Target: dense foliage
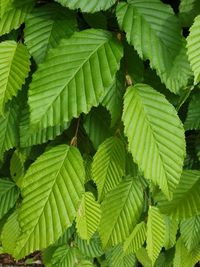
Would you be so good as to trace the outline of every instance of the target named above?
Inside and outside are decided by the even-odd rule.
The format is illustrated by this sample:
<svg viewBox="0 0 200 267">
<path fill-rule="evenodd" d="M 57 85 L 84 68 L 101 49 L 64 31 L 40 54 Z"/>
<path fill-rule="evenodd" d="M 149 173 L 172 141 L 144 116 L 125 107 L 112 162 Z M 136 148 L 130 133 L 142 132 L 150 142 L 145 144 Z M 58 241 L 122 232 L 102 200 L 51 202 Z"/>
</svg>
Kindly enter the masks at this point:
<svg viewBox="0 0 200 267">
<path fill-rule="evenodd" d="M 158 266 L 193 267 L 200 259 L 200 75 L 200 0 L 163 1 L 159 0 L 51 0 L 0 0 L 0 195 L 0 254 L 10 254 L 16 260 L 25 258 L 25 262 L 34 262 L 35 254 L 40 253 L 45 266 L 70 267 L 109 267 Z"/>
</svg>

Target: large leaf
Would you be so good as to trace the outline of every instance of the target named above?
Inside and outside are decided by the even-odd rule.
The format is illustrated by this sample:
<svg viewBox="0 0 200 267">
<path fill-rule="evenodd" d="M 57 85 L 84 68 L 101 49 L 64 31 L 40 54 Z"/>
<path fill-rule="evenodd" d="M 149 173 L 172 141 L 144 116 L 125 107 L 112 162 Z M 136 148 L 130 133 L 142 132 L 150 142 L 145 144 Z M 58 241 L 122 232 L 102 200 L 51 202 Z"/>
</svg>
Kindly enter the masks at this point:
<svg viewBox="0 0 200 267">
<path fill-rule="evenodd" d="M 123 249 L 126 255 L 127 254 L 133 253 L 140 249 L 144 243 L 146 239 L 146 224 L 144 222 L 140 222 L 142 223 L 137 224 L 134 229 L 130 235 L 126 240 L 124 243 Z"/>
<path fill-rule="evenodd" d="M 149 210 L 148 214 L 147 227 L 147 250 L 149 257 L 151 260 L 153 264 L 154 264 L 164 244 L 165 232 L 165 228 L 164 219 L 162 215 L 160 214 L 159 210 L 155 207 L 150 207 Z"/>
<path fill-rule="evenodd" d="M 116 137 L 112 137 L 108 139 L 107 139 L 99 146 L 98 150 L 95 155 L 94 158 L 92 165 L 92 176 L 97 186 L 98 193 L 98 197 L 101 201 L 102 200 L 105 194 L 117 185 L 121 181 L 122 177 L 125 173 L 125 150 L 123 142 L 118 138 Z"/>
<path fill-rule="evenodd" d="M 186 49 L 182 50 L 183 43 L 181 35 L 181 31 L 179 23 L 170 6 L 162 3 L 158 0 L 153 0 L 149 2 L 145 0 L 129 0 L 127 4 L 123 2 L 118 5 L 117 12 L 117 16 L 120 27 L 125 31 L 128 42 L 133 45 L 142 59 L 149 59 L 151 67 L 155 69 L 163 82 L 165 83 L 169 90 L 175 93 L 179 93 L 179 90 L 186 85 L 189 77 L 189 69 L 186 54 Z M 175 76 L 173 70 L 177 71 Z"/>
<path fill-rule="evenodd" d="M 17 95 L 18 90 L 20 90 L 22 86 L 25 82 L 25 79 L 28 75 L 30 63 L 29 59 L 29 55 L 26 48 L 23 44 L 18 44 L 14 41 L 6 41 L 1 43 L 0 44 L 0 111 L 2 114 L 4 110 L 4 106 L 7 101 L 12 99 L 12 97 Z"/>
<path fill-rule="evenodd" d="M 76 28 L 76 20 L 74 14 L 70 12 L 66 9 L 59 6 L 55 4 L 48 4 L 50 5 L 45 5 L 39 8 L 35 8 L 31 14 L 27 18 L 25 22 L 25 42 L 27 46 L 30 53 L 33 57 L 37 63 L 43 62 L 45 58 L 49 49 L 57 46 L 61 38 L 69 36 L 73 33 Z"/>
<path fill-rule="evenodd" d="M 176 242 L 176 238 L 178 227 L 178 222 L 177 220 L 173 220 L 168 216 L 164 216 L 165 228 L 165 233 L 164 246 L 166 250 L 168 250 L 174 246 Z"/>
<path fill-rule="evenodd" d="M 189 251 L 190 251 L 196 247 L 200 242 L 200 215 L 198 215 L 191 218 L 183 220 L 180 225 L 180 227 L 181 237 L 185 244 L 185 245 Z"/>
<path fill-rule="evenodd" d="M 19 108 L 16 102 L 15 101 L 11 101 L 13 102 L 8 103 L 4 116 L 0 116 L 0 159 L 2 159 L 4 152 L 14 147 L 18 144 L 18 124 L 17 122 L 18 118 L 18 114 Z"/>
<path fill-rule="evenodd" d="M 22 234 L 18 242 L 17 248 L 15 253 L 16 257 L 21 258 L 34 251 L 45 248 L 56 241 L 72 223 L 77 211 L 80 200 L 84 189 L 83 185 L 85 176 L 84 170 L 83 161 L 79 152 L 76 148 L 65 145 L 60 145 L 49 150 L 40 156 L 29 168 L 24 178 L 22 185 L 22 195 L 23 199 L 21 208 L 20 209 L 19 220 L 22 230 Z"/>
<path fill-rule="evenodd" d="M 101 10 L 105 10 L 111 7 L 117 1 L 115 0 L 92 0 L 94 1 L 88 0 L 55 0 L 60 3 L 64 6 L 68 7 L 71 9 L 81 9 L 81 11 L 86 12 L 93 13 Z"/>
<path fill-rule="evenodd" d="M 159 196 L 158 201 L 159 207 L 163 213 L 165 213 L 169 215 L 174 219 L 182 219 L 194 216 L 194 215 L 199 214 L 200 210 L 200 198 L 199 194 L 200 186 L 200 173 L 199 171 L 191 170 L 184 170 L 179 184 L 178 185 L 174 193 L 173 198 L 170 202 L 163 196 Z"/>
<path fill-rule="evenodd" d="M 11 181 L 10 180 L 0 179 L 0 219 L 14 206 L 19 195 L 19 191 L 15 184 Z"/>
<path fill-rule="evenodd" d="M 0 17 L 1 19 L 4 13 L 5 13 L 7 9 L 10 5 L 12 1 L 13 0 L 1 0 L 0 3 Z"/>
<path fill-rule="evenodd" d="M 200 129 L 200 94 L 196 93 L 198 94 L 193 95 L 188 107 L 188 111 L 187 116 L 185 121 L 184 126 L 186 130 L 195 130 Z"/>
<path fill-rule="evenodd" d="M 32 82 L 29 91 L 29 101 L 31 116 L 31 124 L 41 124 L 44 128 L 61 124 L 69 121 L 74 117 L 78 117 L 83 112 L 87 114 L 91 107 L 97 105 L 104 90 L 107 87 L 112 83 L 114 76 L 119 66 L 119 62 L 122 55 L 122 50 L 121 46 L 110 33 L 102 30 L 97 30 L 91 29 L 76 33 L 70 39 L 62 39 L 58 47 L 51 50 L 46 58 L 45 63 L 40 65 L 34 74 Z"/>
<path fill-rule="evenodd" d="M 100 221 L 101 215 L 101 213 L 100 204 L 95 201 L 94 197 L 91 192 L 86 192 L 83 196 L 79 207 L 78 210 L 76 218 L 76 223 L 77 231 L 79 235 L 82 239 L 89 240 L 93 235 L 96 231 Z"/>
<path fill-rule="evenodd" d="M 134 161 L 138 163 L 139 166 L 144 173 L 145 178 L 153 180 L 161 189 L 168 198 L 172 198 L 172 193 L 179 182 L 182 170 L 185 151 L 185 143 L 183 126 L 173 106 L 166 100 L 164 96 L 149 86 L 144 84 L 136 84 L 135 86 L 131 86 L 127 91 L 125 95 L 124 104 L 123 120 L 125 127 L 125 133 L 128 138 L 130 150 L 133 156 Z"/>
<path fill-rule="evenodd" d="M 20 228 L 18 220 L 18 210 L 15 210 L 9 217 L 7 221 L 4 225 L 1 236 L 2 238 L 2 245 L 5 252 L 12 255 L 16 246 L 16 244 L 20 234 Z"/>
<path fill-rule="evenodd" d="M 191 28 L 190 29 L 190 33 L 188 37 L 187 36 L 187 41 L 188 57 L 191 65 L 192 71 L 193 69 L 195 80 L 194 78 L 194 83 L 196 84 L 200 82 L 200 15 L 196 17 L 194 22 Z"/>
<path fill-rule="evenodd" d="M 13 29 L 16 29 L 20 27 L 20 26 L 24 21 L 27 15 L 32 9 L 34 4 L 34 0 L 19 0 L 21 1 L 15 0 L 8 1 L 10 2 L 7 2 L 6 8 L 0 18 L 0 35 L 2 35 L 8 33 Z"/>
<path fill-rule="evenodd" d="M 143 206 L 143 194 L 141 186 L 136 180 L 129 178 L 131 179 L 125 179 L 115 188 L 108 193 L 107 193 L 105 198 L 102 204 L 102 216 L 99 230 L 101 239 L 104 247 L 109 246 L 113 246 L 123 241 L 130 235 L 140 216 Z"/>
</svg>

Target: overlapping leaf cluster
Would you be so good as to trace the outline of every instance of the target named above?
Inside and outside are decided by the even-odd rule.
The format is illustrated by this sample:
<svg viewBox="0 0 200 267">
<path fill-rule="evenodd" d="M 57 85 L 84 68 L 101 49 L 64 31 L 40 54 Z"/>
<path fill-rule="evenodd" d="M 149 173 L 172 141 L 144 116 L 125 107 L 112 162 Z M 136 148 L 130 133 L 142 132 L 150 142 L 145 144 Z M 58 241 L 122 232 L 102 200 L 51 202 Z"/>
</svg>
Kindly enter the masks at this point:
<svg viewBox="0 0 200 267">
<path fill-rule="evenodd" d="M 39 250 L 44 266 L 69 267 L 88 266 L 115 267 L 152 266 L 164 266 L 187 267 L 194 266 L 200 259 L 200 83 L 200 0 L 183 0 L 179 1 L 143 0 L 58 0 L 52 1 L 20 0 L 0 0 L 0 186 L 0 253 L 9 254 L 16 260 L 23 259 L 34 263 L 34 258 Z"/>
</svg>

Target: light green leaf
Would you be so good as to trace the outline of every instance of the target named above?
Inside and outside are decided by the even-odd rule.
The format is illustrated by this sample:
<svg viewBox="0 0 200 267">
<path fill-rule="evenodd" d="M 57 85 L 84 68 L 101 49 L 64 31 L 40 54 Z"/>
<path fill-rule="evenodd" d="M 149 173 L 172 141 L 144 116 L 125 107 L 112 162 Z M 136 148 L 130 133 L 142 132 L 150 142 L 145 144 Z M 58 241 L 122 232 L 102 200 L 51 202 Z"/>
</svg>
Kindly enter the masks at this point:
<svg viewBox="0 0 200 267">
<path fill-rule="evenodd" d="M 77 26 L 75 17 L 73 13 L 62 7 L 56 4 L 49 4 L 38 8 L 35 8 L 31 14 L 26 18 L 25 23 L 25 43 L 30 53 L 33 57 L 37 63 L 37 64 L 43 62 L 50 48 L 53 48 L 57 46 L 61 38 L 68 37 L 72 35 L 75 30 Z"/>
<path fill-rule="evenodd" d="M 87 134 L 92 142 L 95 149 L 97 150 L 99 146 L 106 138 L 110 137 L 111 133 L 110 126 L 110 115 L 108 111 L 103 107 L 101 106 L 96 107 L 98 108 L 92 108 L 90 112 L 86 116 L 84 122 L 84 128 Z"/>
<path fill-rule="evenodd" d="M 97 12 L 101 10 L 106 10 L 110 8 L 111 6 L 115 4 L 116 0 L 92 0 L 94 1 L 86 0 L 55 0 L 64 6 L 68 7 L 71 9 L 81 9 L 82 12 L 87 12 L 92 13 Z"/>
<path fill-rule="evenodd" d="M 185 153 L 185 145 L 184 130 L 181 122 L 173 106 L 168 102 L 164 96 L 149 86 L 144 84 L 137 84 L 134 86 L 129 87 L 125 95 L 124 102 L 124 109 L 122 118 L 125 126 L 125 133 L 128 138 L 129 144 L 129 148 L 135 161 L 144 173 L 145 178 L 153 180 L 154 183 L 159 185 L 164 194 L 170 199 L 174 190 L 179 182 L 182 170 Z"/>
<path fill-rule="evenodd" d="M 24 178 L 22 185 L 22 194 L 23 200 L 19 215 L 19 220 L 22 231 L 15 254 L 17 258 L 21 258 L 36 250 L 39 250 L 45 248 L 56 241 L 72 223 L 76 214 L 80 200 L 84 191 L 84 181 L 85 175 L 82 157 L 76 148 L 65 145 L 60 145 L 49 150 L 40 156 L 29 168 Z"/>
<path fill-rule="evenodd" d="M 112 189 L 117 186 L 122 179 L 122 177 L 125 173 L 125 150 L 123 142 L 118 138 L 116 137 L 112 137 L 110 138 L 105 140 L 99 147 L 94 157 L 94 159 L 92 165 L 92 176 L 97 186 L 99 200 L 102 200 L 107 192 L 108 192 Z"/>
<path fill-rule="evenodd" d="M 68 246 L 65 245 L 58 248 L 57 248 L 53 255 L 52 260 L 52 266 L 55 267 L 75 267 L 75 264 L 79 262 L 78 261 L 77 256 L 78 252 L 76 248 L 72 248 Z"/>
<path fill-rule="evenodd" d="M 7 2 L 6 8 L 0 18 L 0 35 L 2 35 L 10 32 L 11 30 L 19 28 L 24 21 L 27 15 L 32 9 L 35 2 L 34 0 L 19 0 L 21 1 L 15 0 L 8 1 L 10 2 Z"/>
<path fill-rule="evenodd" d="M 13 0 L 0 0 L 0 18 L 2 18 L 2 17 L 6 11 L 7 9 L 10 5 L 12 1 Z"/>
<path fill-rule="evenodd" d="M 142 211 L 143 205 L 143 194 L 141 186 L 137 181 L 132 178 L 128 179 L 125 179 L 116 187 L 108 193 L 107 193 L 103 202 L 102 203 L 102 216 L 99 231 L 103 246 L 112 246 L 116 245 L 125 240 L 131 233 L 139 218 Z"/>
<path fill-rule="evenodd" d="M 5 252 L 12 255 L 16 246 L 17 241 L 20 235 L 20 231 L 21 231 L 18 220 L 18 210 L 15 210 L 9 217 L 7 221 L 4 225 L 1 236 L 2 238 L 2 245 Z"/>
<path fill-rule="evenodd" d="M 177 220 L 173 220 L 168 216 L 164 216 L 165 230 L 164 249 L 165 248 L 167 250 L 171 248 L 175 245 L 176 241 L 176 237 L 178 228 L 178 222 Z"/>
<path fill-rule="evenodd" d="M 76 221 L 76 225 L 77 231 L 79 235 L 82 239 L 89 240 L 90 240 L 93 235 L 96 231 L 100 222 L 101 214 L 100 204 L 96 202 L 94 197 L 91 192 L 86 192 L 83 196 L 79 207 L 77 212 Z"/>
<path fill-rule="evenodd" d="M 186 247 L 189 251 L 193 250 L 200 242 L 200 215 L 198 215 L 182 221 L 181 222 L 180 227 L 181 237 Z"/>
<path fill-rule="evenodd" d="M 160 214 L 159 210 L 155 207 L 150 207 L 148 212 L 147 229 L 147 241 L 146 239 L 147 247 L 146 247 L 150 260 L 151 258 L 152 264 L 153 266 L 164 244 L 165 232 L 165 225 L 163 216 Z"/>
<path fill-rule="evenodd" d="M 176 250 L 174 259 L 173 266 L 178 267 L 191 267 L 195 266 L 195 265 L 200 259 L 200 247 L 199 245 L 197 246 L 190 252 L 187 250 L 181 238 L 179 238 L 176 244 Z"/>
<path fill-rule="evenodd" d="M 18 91 L 22 88 L 22 86 L 25 82 L 25 78 L 28 76 L 30 65 L 29 55 L 26 48 L 23 44 L 18 44 L 14 41 L 5 41 L 0 43 L 0 99 L 0 113 L 3 113 L 5 104 L 7 102 L 17 95 Z"/>
<path fill-rule="evenodd" d="M 186 130 L 195 130 L 200 129 L 200 94 L 197 93 L 192 96 L 192 98 L 189 103 L 187 116 L 185 121 L 184 126 Z"/>
<path fill-rule="evenodd" d="M 133 253 L 140 249 L 144 243 L 146 239 L 146 224 L 144 222 L 140 222 L 142 223 L 137 224 L 132 232 L 129 237 L 125 240 L 124 244 L 123 249 L 126 255 L 127 254 Z"/>
<path fill-rule="evenodd" d="M 181 33 L 181 29 L 177 19 L 173 12 L 172 8 L 168 5 L 163 4 L 160 0 L 152 0 L 148 2 L 145 0 L 129 0 L 128 3 L 119 3 L 117 9 L 117 18 L 120 26 L 126 33 L 127 40 L 137 51 L 140 57 L 145 60 L 149 59 L 152 68 L 156 69 L 157 73 L 170 91 L 178 94 L 182 87 L 186 86 L 189 76 L 189 71 L 185 48 L 182 51 L 183 43 Z M 174 68 L 177 71 L 175 76 L 173 72 Z"/>
<path fill-rule="evenodd" d="M 200 15 L 196 17 L 193 24 L 190 29 L 190 33 L 188 37 L 187 38 L 187 46 L 188 56 L 190 63 L 192 69 L 194 73 L 194 84 L 196 84 L 200 82 Z"/>
<path fill-rule="evenodd" d="M 29 91 L 29 101 L 31 116 L 31 125 L 40 124 L 42 128 L 46 128 L 50 126 L 61 125 L 65 122 L 69 122 L 74 117 L 78 117 L 83 112 L 88 113 L 92 106 L 97 106 L 101 96 L 104 92 L 105 88 L 109 86 L 112 82 L 115 74 L 119 67 L 119 63 L 122 56 L 122 47 L 112 35 L 112 34 L 106 31 L 90 29 L 76 33 L 70 39 L 62 39 L 58 47 L 53 49 L 49 52 L 44 64 L 40 64 L 33 76 Z"/>
<path fill-rule="evenodd" d="M 0 219 L 14 206 L 17 200 L 19 195 L 19 191 L 15 184 L 12 181 L 4 179 L 0 179 Z"/>
<path fill-rule="evenodd" d="M 18 122 L 18 116 L 19 108 L 16 102 L 14 101 L 7 103 L 6 110 L 4 116 L 0 116 L 0 160 L 1 160 L 4 154 L 4 152 L 18 145 L 18 125 L 17 120 Z"/>
<path fill-rule="evenodd" d="M 142 265 L 142 266 L 147 267 L 152 267 L 152 263 L 149 257 L 145 248 L 143 247 L 141 248 L 136 252 L 136 256 L 138 260 Z"/>
<path fill-rule="evenodd" d="M 199 214 L 200 210 L 200 200 L 199 196 L 200 184 L 200 171 L 192 170 L 184 170 L 179 183 L 174 193 L 173 198 L 170 202 L 163 196 L 158 197 L 158 204 L 160 209 L 162 213 L 166 213 L 168 215 L 172 217 L 172 219 L 176 219 L 178 220 L 194 216 L 195 215 Z"/>
</svg>

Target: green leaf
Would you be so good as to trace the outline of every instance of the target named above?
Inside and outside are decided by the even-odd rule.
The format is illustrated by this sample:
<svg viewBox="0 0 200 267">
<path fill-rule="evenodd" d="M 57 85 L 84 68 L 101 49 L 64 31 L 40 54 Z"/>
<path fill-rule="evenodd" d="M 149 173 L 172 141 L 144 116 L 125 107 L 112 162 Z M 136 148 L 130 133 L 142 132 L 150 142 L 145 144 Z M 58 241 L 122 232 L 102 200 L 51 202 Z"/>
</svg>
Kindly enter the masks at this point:
<svg viewBox="0 0 200 267">
<path fill-rule="evenodd" d="M 120 119 L 122 111 L 122 107 L 124 88 L 123 81 L 120 73 L 118 73 L 114 81 L 111 86 L 107 89 L 105 93 L 102 97 L 101 104 L 110 112 L 111 118 L 111 127 Z"/>
<path fill-rule="evenodd" d="M 164 96 L 149 86 L 144 84 L 136 84 L 135 86 L 131 86 L 127 91 L 124 98 L 124 110 L 122 118 L 125 126 L 125 133 L 128 138 L 129 144 L 129 148 L 135 161 L 144 173 L 145 178 L 153 180 L 154 183 L 158 184 L 165 195 L 170 199 L 174 190 L 179 182 L 182 170 L 185 153 L 185 143 L 183 126 L 173 106 L 166 100 Z"/>
<path fill-rule="evenodd" d="M 109 130 L 110 126 L 110 115 L 106 109 L 101 106 L 96 107 L 98 108 L 92 108 L 90 112 L 86 116 L 84 122 L 84 128 L 87 134 L 92 142 L 95 149 L 97 150 L 99 145 L 107 138 L 111 135 L 111 131 Z"/>
<path fill-rule="evenodd" d="M 21 231 L 18 220 L 18 210 L 15 210 L 9 217 L 7 221 L 4 225 L 1 236 L 2 238 L 2 245 L 5 252 L 12 255 L 16 246 L 17 241 L 20 235 L 20 231 Z"/>
<path fill-rule="evenodd" d="M 186 51 L 181 50 L 183 44 L 180 25 L 170 6 L 162 3 L 158 0 L 152 0 L 150 3 L 145 0 L 129 0 L 128 3 L 119 3 L 117 9 L 117 17 L 120 27 L 126 32 L 126 36 L 129 43 L 134 46 L 140 57 L 145 60 L 149 59 L 152 68 L 156 69 L 157 73 L 171 92 L 178 93 L 182 87 L 186 86 L 189 76 L 185 68 L 185 66 L 188 70 L 187 62 Z M 175 76 L 173 70 L 177 71 Z"/>
<path fill-rule="evenodd" d="M 68 128 L 70 124 L 70 122 L 66 122 L 61 125 L 59 124 L 55 126 L 50 126 L 46 128 L 43 128 L 43 123 L 42 121 L 37 123 L 38 124 L 30 125 L 29 111 L 26 107 L 22 112 L 21 116 L 20 127 L 20 143 L 21 147 L 29 147 L 37 144 L 41 144 L 53 139 L 57 136 L 61 134 L 64 130 Z"/>
<path fill-rule="evenodd" d="M 138 260 L 142 265 L 142 266 L 147 267 L 152 267 L 152 263 L 149 257 L 145 248 L 143 247 L 141 248 L 136 252 L 136 256 Z"/>
<path fill-rule="evenodd" d="M 39 124 L 44 128 L 51 126 L 59 125 L 65 122 L 69 122 L 74 117 L 78 117 L 83 112 L 88 113 L 92 106 L 97 106 L 101 96 L 104 92 L 105 88 L 109 86 L 112 82 L 115 74 L 119 67 L 119 63 L 122 56 L 122 47 L 110 33 L 102 30 L 97 30 L 91 29 L 76 33 L 70 39 L 62 39 L 58 47 L 51 50 L 48 55 L 44 64 L 40 64 L 33 76 L 29 91 L 29 101 L 31 116 L 31 125 Z"/>
<path fill-rule="evenodd" d="M 25 43 L 30 53 L 35 60 L 37 64 L 43 62 L 46 57 L 47 53 L 49 49 L 58 46 L 59 42 L 62 38 L 71 36 L 75 30 L 77 26 L 75 17 L 73 13 L 62 7 L 56 4 L 49 4 L 43 6 L 39 8 L 35 8 L 30 15 L 26 18 L 25 23 Z"/>
<path fill-rule="evenodd" d="M 190 252 L 187 250 L 181 238 L 179 238 L 176 244 L 176 250 L 174 259 L 173 266 L 180 267 L 190 267 L 195 266 L 195 265 L 200 259 L 200 246 L 197 246 Z"/>
<path fill-rule="evenodd" d="M 192 170 L 184 170 L 181 177 L 180 182 L 177 187 L 173 195 L 173 200 L 169 201 L 163 196 L 158 197 L 158 204 L 161 211 L 161 212 L 166 214 L 172 217 L 172 219 L 176 219 L 178 220 L 187 218 L 199 214 L 200 210 L 200 201 L 199 197 L 200 183 L 200 171 Z"/>
<path fill-rule="evenodd" d="M 13 0 L 1 0 L 0 3 L 0 18 L 2 18 L 2 17 L 6 11 L 7 9 L 10 5 L 12 1 Z"/>
<path fill-rule="evenodd" d="M 70 266 L 71 267 L 75 267 L 75 264 L 78 262 L 77 257 L 77 252 L 78 252 L 76 248 L 71 248 L 68 246 L 64 245 L 56 249 L 56 250 L 53 255 L 52 260 L 52 266 L 55 267 L 66 267 Z"/>
<path fill-rule="evenodd" d="M 136 180 L 131 178 L 129 179 L 125 179 L 116 187 L 108 193 L 107 193 L 103 202 L 102 203 L 102 216 L 99 229 L 100 236 L 104 247 L 108 246 L 112 246 L 116 245 L 125 240 L 131 233 L 139 218 L 142 211 L 143 205 L 143 194 L 141 186 Z"/>
<path fill-rule="evenodd" d="M 25 79 L 28 75 L 30 67 L 29 55 L 26 48 L 23 44 L 18 44 L 14 41 L 5 41 L 0 43 L 0 80 L 0 113 L 3 113 L 5 104 L 7 102 L 13 98 L 13 96 L 16 96 L 18 92 L 21 88 L 24 83 L 25 83 Z"/>
<path fill-rule="evenodd" d="M 0 35 L 2 35 L 10 32 L 11 30 L 19 28 L 23 22 L 24 22 L 27 15 L 32 9 L 35 1 L 33 0 L 19 0 L 21 1 L 15 0 L 9 0 L 10 3 L 6 2 L 9 4 L 6 7 L 6 8 L 0 18 Z"/>
<path fill-rule="evenodd" d="M 25 153 L 24 153 L 19 150 L 15 150 L 11 158 L 10 163 L 10 173 L 12 177 L 12 178 L 16 183 L 19 187 L 18 183 L 19 179 L 23 177 L 24 173 L 24 165 L 26 158 Z"/>
<path fill-rule="evenodd" d="M 164 248 L 167 250 L 171 248 L 175 245 L 176 241 L 176 237 L 178 228 L 178 221 L 174 220 L 173 220 L 169 217 L 168 216 L 164 216 L 165 228 L 165 235 L 164 244 Z"/>
<path fill-rule="evenodd" d="M 126 255 L 127 254 L 133 253 L 140 249 L 144 243 L 146 239 L 146 224 L 144 222 L 140 222 L 142 223 L 137 224 L 132 232 L 129 237 L 125 240 L 124 244 L 123 249 Z"/>
<path fill-rule="evenodd" d="M 194 94 L 192 97 L 192 98 L 189 103 L 187 116 L 184 124 L 185 130 L 195 130 L 200 129 L 200 94 Z"/>
<path fill-rule="evenodd" d="M 17 258 L 21 258 L 36 250 L 39 250 L 45 248 L 56 241 L 72 223 L 76 214 L 81 197 L 84 190 L 84 181 L 85 175 L 82 157 L 76 148 L 65 145 L 60 145 L 49 150 L 40 156 L 29 168 L 24 178 L 22 185 L 22 195 L 23 199 L 21 208 L 20 209 L 19 220 L 22 231 L 15 254 Z M 43 234 L 41 235 L 41 230 Z"/>
<path fill-rule="evenodd" d="M 19 191 L 15 184 L 11 181 L 10 180 L 0 179 L 0 219 L 14 206 L 17 200 L 19 195 Z"/>
<path fill-rule="evenodd" d="M 180 1 L 179 10 L 179 15 L 181 22 L 184 27 L 190 27 L 193 22 L 194 18 L 200 13 L 200 9 L 199 0 L 182 0 Z"/>
<path fill-rule="evenodd" d="M 98 195 L 99 200 L 102 200 L 107 192 L 108 192 L 112 189 L 117 186 L 122 179 L 122 177 L 125 173 L 125 150 L 123 142 L 118 138 L 116 137 L 112 137 L 110 138 L 105 140 L 99 147 L 94 157 L 94 159 L 92 165 L 92 177 L 96 184 L 97 185 Z"/>
<path fill-rule="evenodd" d="M 109 267 L 134 267 L 136 262 L 135 255 L 132 253 L 128 255 L 125 255 L 122 248 L 121 244 L 119 244 L 111 249 L 107 254 L 107 260 L 109 264 Z"/>
<path fill-rule="evenodd" d="M 77 231 L 79 235 L 82 239 L 89 240 L 90 240 L 93 235 L 96 231 L 98 227 L 101 217 L 101 213 L 100 204 L 96 202 L 94 197 L 92 193 L 88 192 L 86 192 L 83 196 L 79 207 L 77 212 L 76 221 L 76 225 Z"/>
<path fill-rule="evenodd" d="M 111 6 L 115 4 L 116 0 L 100 0 L 102 1 L 96 0 L 91 1 L 89 0 L 54 0 L 56 1 L 64 6 L 68 7 L 71 9 L 81 9 L 82 12 L 87 12 L 92 13 L 97 12 L 101 10 L 106 10 L 110 8 Z"/>
<path fill-rule="evenodd" d="M 191 66 L 192 69 L 194 73 L 194 84 L 196 84 L 200 82 L 200 15 L 196 17 L 193 24 L 190 29 L 190 33 L 188 37 L 187 38 L 187 42 L 188 56 Z"/>
<path fill-rule="evenodd" d="M 182 221 L 181 222 L 180 227 L 181 237 L 186 247 L 189 251 L 193 250 L 200 242 L 200 215 L 198 215 Z"/>
<path fill-rule="evenodd" d="M 18 126 L 17 124 L 18 120 L 18 116 L 19 108 L 16 102 L 14 101 L 11 102 L 10 101 L 6 107 L 6 110 L 4 116 L 0 116 L 0 159 L 2 159 L 4 152 L 18 145 Z"/>
<path fill-rule="evenodd" d="M 165 232 L 165 228 L 164 219 L 162 215 L 160 214 L 159 210 L 155 207 L 150 207 L 148 212 L 147 229 L 147 241 L 146 239 L 147 246 L 147 250 L 149 257 L 151 260 L 153 264 L 154 264 L 164 244 Z"/>
</svg>

